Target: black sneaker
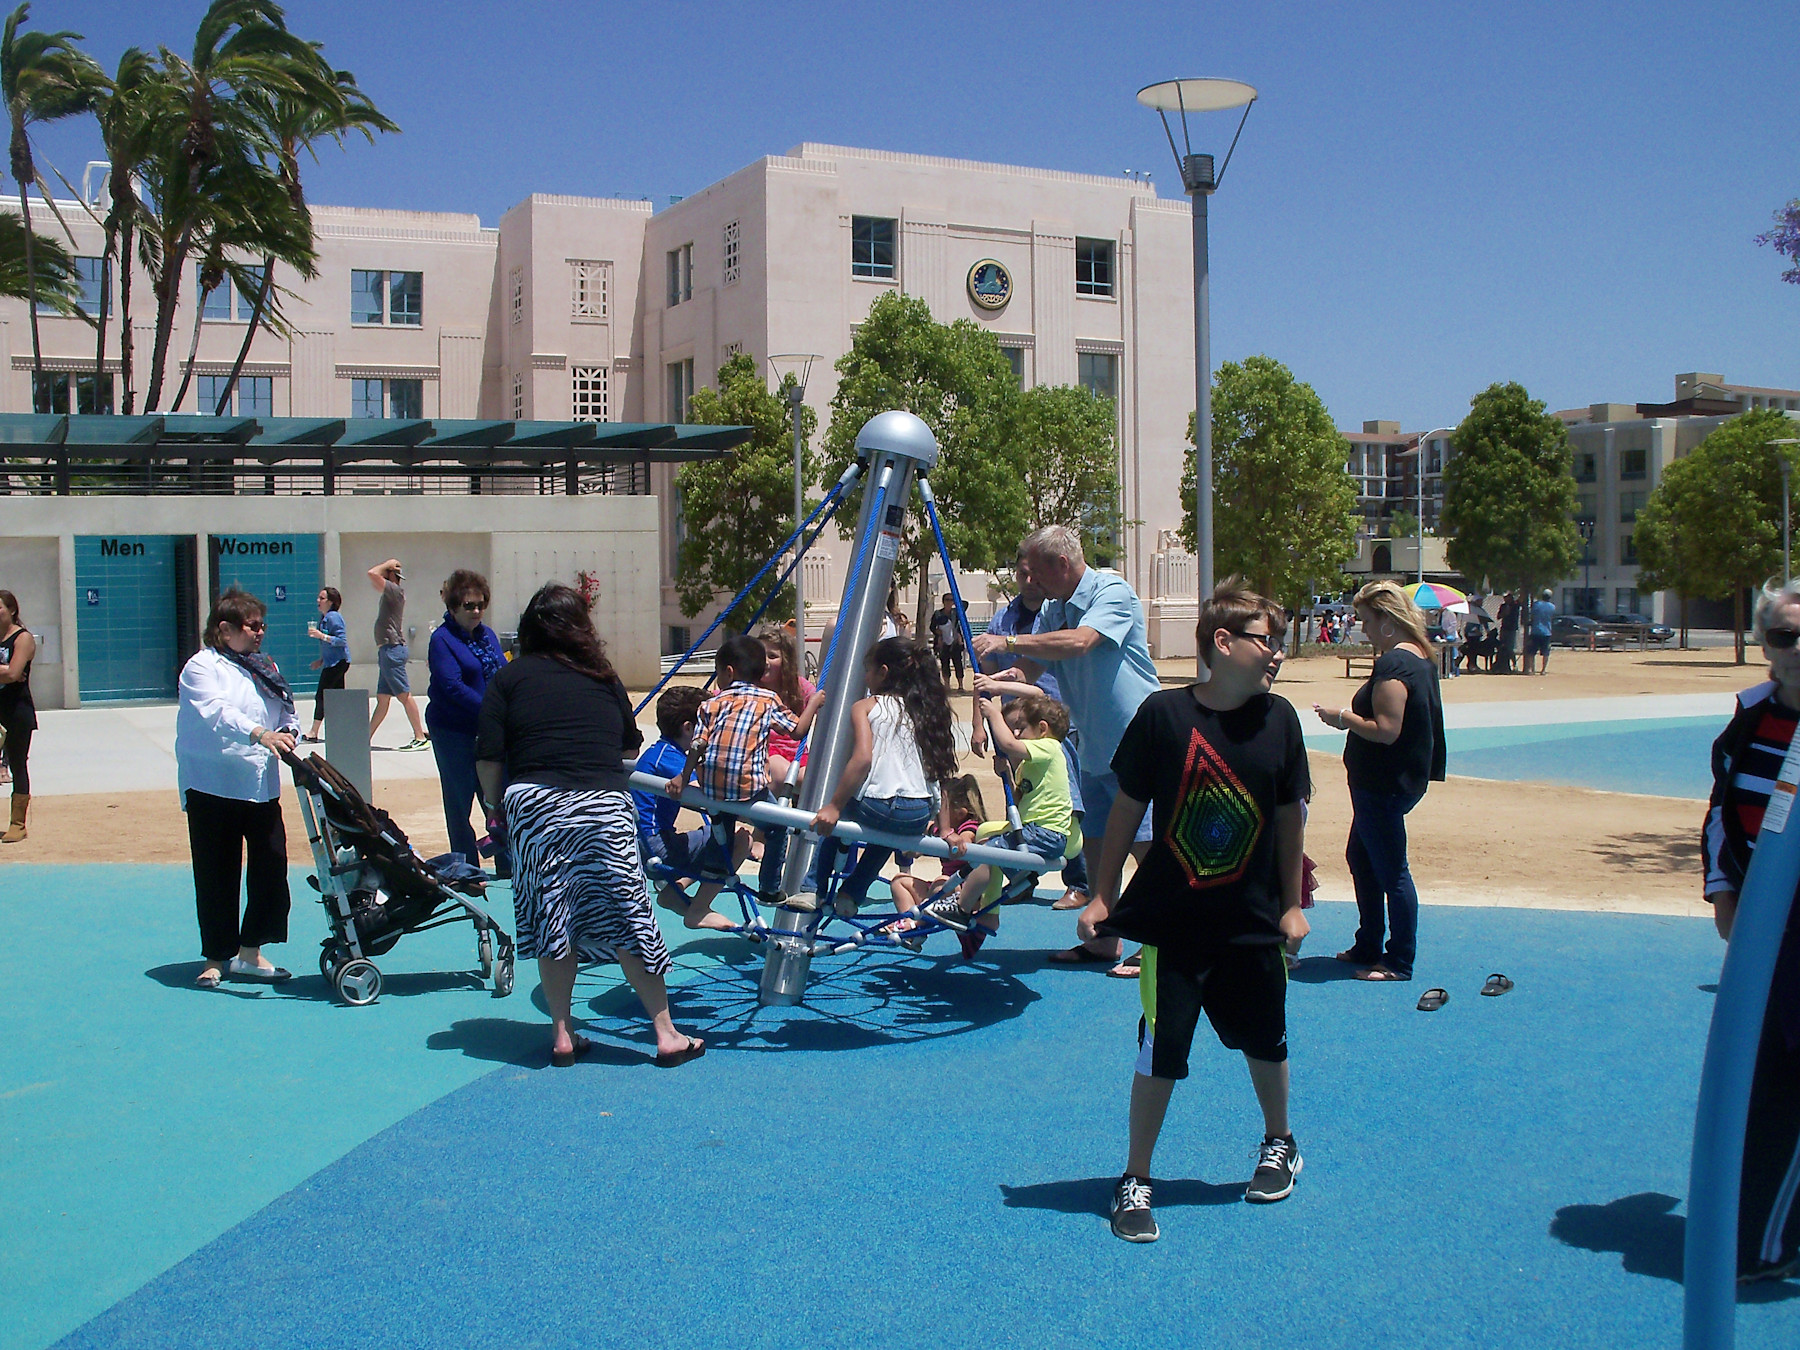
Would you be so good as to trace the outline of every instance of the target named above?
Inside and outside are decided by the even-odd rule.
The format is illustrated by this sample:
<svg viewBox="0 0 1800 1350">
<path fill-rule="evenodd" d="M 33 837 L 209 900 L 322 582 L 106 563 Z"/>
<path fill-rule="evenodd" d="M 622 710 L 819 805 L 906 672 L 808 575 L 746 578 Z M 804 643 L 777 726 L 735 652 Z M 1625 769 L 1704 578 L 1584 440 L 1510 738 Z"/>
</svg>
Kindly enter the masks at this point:
<svg viewBox="0 0 1800 1350">
<path fill-rule="evenodd" d="M 1152 1186 L 1149 1179 L 1124 1174 L 1116 1185 L 1111 1205 L 1111 1230 L 1116 1237 L 1129 1242 L 1144 1243 L 1157 1241 L 1160 1234 L 1151 1209 Z"/>
<path fill-rule="evenodd" d="M 1266 1138 L 1260 1148 L 1257 1166 L 1244 1198 L 1251 1203 L 1272 1203 L 1286 1198 L 1293 1191 L 1295 1179 L 1302 1169 L 1303 1163 L 1294 1138 L 1290 1135 L 1282 1138 Z"/>
<path fill-rule="evenodd" d="M 1759 1259 L 1739 1271 L 1736 1283 L 1744 1285 L 1767 1281 L 1783 1281 L 1793 1276 L 1800 1268 L 1800 1257 L 1794 1257 L 1778 1262 L 1767 1262 Z"/>
<path fill-rule="evenodd" d="M 928 902 L 924 907 L 924 912 L 931 917 L 954 931 L 961 932 L 966 929 L 972 916 L 960 907 L 958 895 L 954 891 L 949 894 Z"/>
</svg>

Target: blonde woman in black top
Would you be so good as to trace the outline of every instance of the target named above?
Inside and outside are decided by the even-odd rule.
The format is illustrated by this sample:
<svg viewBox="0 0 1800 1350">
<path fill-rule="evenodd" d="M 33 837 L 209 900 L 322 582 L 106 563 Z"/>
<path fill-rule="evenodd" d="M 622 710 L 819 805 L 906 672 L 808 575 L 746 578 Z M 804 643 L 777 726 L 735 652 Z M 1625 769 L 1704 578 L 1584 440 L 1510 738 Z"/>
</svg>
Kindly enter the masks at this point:
<svg viewBox="0 0 1800 1350">
<path fill-rule="evenodd" d="M 27 837 L 26 823 L 30 799 L 28 761 L 30 742 L 37 723 L 29 685 L 30 666 L 35 653 L 35 639 L 22 625 L 17 598 L 10 591 L 0 590 L 0 728 L 5 734 L 4 759 L 12 781 L 11 815 L 9 826 L 0 837 L 0 843 L 18 843 Z"/>
<path fill-rule="evenodd" d="M 1352 875 L 1360 918 L 1355 943 L 1337 958 L 1361 967 L 1356 978 L 1372 981 L 1410 981 L 1414 967 L 1419 900 L 1407 862 L 1405 817 L 1423 796 L 1429 782 L 1444 779 L 1446 756 L 1437 663 L 1422 612 L 1397 583 L 1379 580 L 1363 587 L 1354 598 L 1354 611 L 1376 654 L 1371 676 L 1354 695 L 1349 709 L 1312 705 L 1326 725 L 1348 731 L 1344 757 L 1353 813 L 1346 858 Z"/>
</svg>

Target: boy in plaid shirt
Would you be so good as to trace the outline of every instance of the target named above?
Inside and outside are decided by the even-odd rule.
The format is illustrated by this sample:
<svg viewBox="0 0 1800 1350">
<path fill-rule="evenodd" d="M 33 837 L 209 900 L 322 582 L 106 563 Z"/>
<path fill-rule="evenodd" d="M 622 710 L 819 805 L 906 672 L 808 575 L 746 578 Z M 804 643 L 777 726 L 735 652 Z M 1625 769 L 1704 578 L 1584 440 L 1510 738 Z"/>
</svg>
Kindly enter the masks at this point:
<svg viewBox="0 0 1800 1350">
<path fill-rule="evenodd" d="M 681 772 L 668 782 L 667 792 L 678 797 L 692 775 L 702 794 L 722 802 L 745 803 L 772 799 L 768 760 L 770 732 L 780 729 L 798 740 L 805 737 L 823 701 L 823 693 L 816 693 L 799 716 L 794 715 L 775 693 L 758 685 L 766 667 L 766 652 L 761 641 L 741 634 L 725 641 L 715 655 L 715 669 L 720 690 L 699 708 L 693 742 Z M 696 869 L 701 882 L 694 901 L 705 909 L 731 875 L 730 862 L 734 817 L 715 811 L 710 821 L 710 838 L 698 857 Z M 777 906 L 784 898 L 779 888 L 787 847 L 787 831 L 769 828 L 759 875 L 759 903 Z"/>
</svg>

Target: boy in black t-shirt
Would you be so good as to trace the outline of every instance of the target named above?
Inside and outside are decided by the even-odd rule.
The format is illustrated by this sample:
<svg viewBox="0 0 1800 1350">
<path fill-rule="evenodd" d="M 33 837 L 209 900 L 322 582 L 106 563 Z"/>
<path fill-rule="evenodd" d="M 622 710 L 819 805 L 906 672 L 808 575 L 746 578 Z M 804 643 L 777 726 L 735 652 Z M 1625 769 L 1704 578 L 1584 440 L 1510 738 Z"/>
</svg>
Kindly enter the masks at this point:
<svg viewBox="0 0 1800 1350">
<path fill-rule="evenodd" d="M 1151 1209 L 1151 1158 L 1175 1081 L 1188 1076 L 1187 1054 L 1202 1010 L 1225 1047 L 1243 1051 L 1265 1122 L 1265 1135 L 1247 1201 L 1275 1202 L 1289 1195 L 1303 1163 L 1289 1128 L 1284 944 L 1304 938 L 1309 928 L 1301 908 L 1304 804 L 1311 787 L 1300 723 L 1292 705 L 1269 692 L 1282 662 L 1286 620 L 1282 608 L 1233 578 L 1222 583 L 1201 609 L 1198 638 L 1211 677 L 1206 683 L 1153 694 L 1139 707 L 1111 762 L 1120 787 L 1108 820 L 1091 902 L 1081 915 L 1078 932 L 1085 941 L 1098 933 L 1144 943 L 1140 1047 L 1131 1094 L 1129 1160 L 1113 1196 L 1112 1230 L 1123 1240 L 1148 1243 L 1160 1236 Z M 1153 803 L 1155 839 L 1124 895 L 1117 892 L 1124 861 L 1147 803 Z"/>
</svg>

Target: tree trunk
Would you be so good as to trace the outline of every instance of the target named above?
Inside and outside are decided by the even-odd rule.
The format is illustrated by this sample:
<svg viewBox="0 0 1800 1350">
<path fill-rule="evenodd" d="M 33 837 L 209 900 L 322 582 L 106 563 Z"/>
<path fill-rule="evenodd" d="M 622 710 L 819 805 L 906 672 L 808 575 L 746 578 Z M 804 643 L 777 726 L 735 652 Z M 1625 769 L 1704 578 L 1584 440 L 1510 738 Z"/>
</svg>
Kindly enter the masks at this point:
<svg viewBox="0 0 1800 1350">
<path fill-rule="evenodd" d="M 248 327 L 214 414 L 223 415 L 229 406 L 237 382 L 248 355 L 272 289 L 273 268 L 275 261 L 274 255 L 266 255 L 264 262 L 264 273 Z"/>
<path fill-rule="evenodd" d="M 1733 613 L 1735 664 L 1740 665 L 1746 664 L 1746 652 L 1744 640 L 1744 588 L 1740 586 L 1733 589 Z"/>
<path fill-rule="evenodd" d="M 24 230 L 24 245 L 28 295 L 27 302 L 33 353 L 33 388 L 32 392 L 34 412 L 38 386 L 41 382 L 43 371 L 35 286 L 35 261 L 31 220 L 29 212 L 27 184 L 23 178 L 19 180 L 21 213 Z"/>
<path fill-rule="evenodd" d="M 1680 633 L 1680 648 L 1684 651 L 1689 650 L 1689 630 L 1687 616 L 1687 598 L 1685 593 L 1678 593 L 1678 598 Z"/>
<path fill-rule="evenodd" d="M 160 398 L 180 287 L 180 282 L 192 236 L 184 230 L 178 241 L 163 250 L 162 273 L 156 285 L 157 309 L 150 374 L 145 403 L 145 414 L 156 412 Z"/>
<path fill-rule="evenodd" d="M 113 253 L 117 243 L 117 230 L 107 229 L 103 247 L 100 304 L 97 322 L 96 356 L 94 371 L 95 408 L 98 412 L 102 406 L 101 392 L 104 378 L 104 355 L 110 300 L 110 285 Z"/>
<path fill-rule="evenodd" d="M 196 313 L 194 320 L 189 352 L 184 366 L 182 379 L 175 393 L 170 400 L 169 412 L 177 411 L 191 383 L 200 335 L 205 302 L 212 291 L 203 289 L 197 294 Z"/>
<path fill-rule="evenodd" d="M 134 412 L 135 396 L 132 383 L 134 342 L 131 324 L 131 273 L 135 231 L 129 216 L 121 225 L 119 257 L 120 261 L 120 293 L 121 327 L 120 339 L 121 391 L 117 405 L 122 414 L 130 415 Z"/>
</svg>

